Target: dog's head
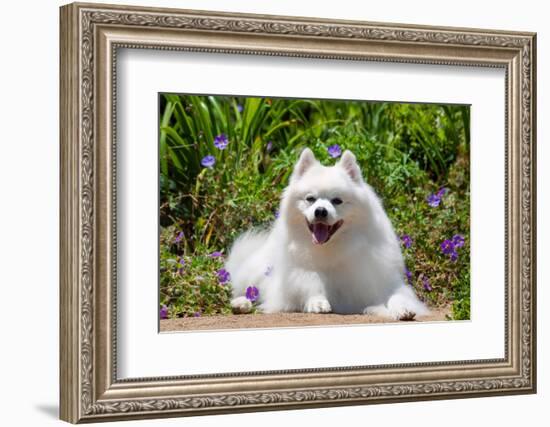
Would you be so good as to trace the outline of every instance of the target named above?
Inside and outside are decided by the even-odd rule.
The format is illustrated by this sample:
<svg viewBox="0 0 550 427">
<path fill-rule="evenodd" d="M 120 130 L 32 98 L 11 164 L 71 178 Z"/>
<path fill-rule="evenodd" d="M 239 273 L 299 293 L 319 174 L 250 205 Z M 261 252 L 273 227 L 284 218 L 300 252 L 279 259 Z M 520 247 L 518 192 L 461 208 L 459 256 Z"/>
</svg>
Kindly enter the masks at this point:
<svg viewBox="0 0 550 427">
<path fill-rule="evenodd" d="M 326 167 L 320 164 L 310 149 L 306 148 L 302 152 L 290 178 L 290 183 L 285 192 L 283 202 L 284 213 L 288 222 L 299 235 L 306 233 L 311 236 L 311 241 L 316 245 L 323 245 L 336 238 L 359 214 L 363 204 L 360 196 L 360 190 L 364 189 L 364 183 L 360 169 L 353 154 L 349 151 L 345 151 L 341 158 L 334 166 Z"/>
</svg>

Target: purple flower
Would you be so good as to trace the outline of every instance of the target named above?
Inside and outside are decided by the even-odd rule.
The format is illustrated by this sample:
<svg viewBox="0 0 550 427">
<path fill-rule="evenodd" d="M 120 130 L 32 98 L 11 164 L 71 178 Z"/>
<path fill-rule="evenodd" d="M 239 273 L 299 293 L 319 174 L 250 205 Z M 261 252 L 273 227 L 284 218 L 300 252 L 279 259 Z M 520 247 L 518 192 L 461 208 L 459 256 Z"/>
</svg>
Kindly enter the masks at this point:
<svg viewBox="0 0 550 427">
<path fill-rule="evenodd" d="M 201 317 L 201 313 L 202 315 L 201 311 L 198 311 L 194 313 L 193 316 L 194 317 Z"/>
<path fill-rule="evenodd" d="M 175 238 L 174 241 L 175 244 L 178 244 L 185 236 L 183 231 L 180 231 Z"/>
<path fill-rule="evenodd" d="M 248 286 L 246 290 L 246 298 L 252 302 L 254 302 L 258 299 L 259 295 L 259 289 L 254 286 Z"/>
<path fill-rule="evenodd" d="M 168 307 L 165 305 L 163 305 L 160 310 L 159 315 L 160 313 L 160 319 L 167 319 L 168 315 Z"/>
<path fill-rule="evenodd" d="M 454 243 L 455 248 L 458 248 L 464 246 L 464 242 L 465 242 L 464 236 L 463 236 L 459 234 L 455 234 L 452 239 L 453 245 Z"/>
<path fill-rule="evenodd" d="M 270 276 L 273 270 L 273 266 L 270 265 L 269 267 L 268 265 L 264 273 L 265 276 Z"/>
<path fill-rule="evenodd" d="M 180 258 L 178 262 L 179 267 L 178 268 L 177 273 L 179 274 L 183 274 L 184 270 L 183 266 L 184 267 L 186 263 L 184 259 L 185 258 Z"/>
<path fill-rule="evenodd" d="M 226 284 L 230 279 L 230 273 L 225 269 L 223 268 L 217 271 L 217 273 L 218 279 L 220 284 Z"/>
<path fill-rule="evenodd" d="M 279 210 L 275 210 L 274 215 L 274 216 L 276 219 L 279 218 L 280 214 Z"/>
<path fill-rule="evenodd" d="M 201 164 L 203 167 L 212 168 L 214 165 L 216 161 L 214 156 L 210 155 L 207 155 L 201 160 Z"/>
<path fill-rule="evenodd" d="M 405 273 L 407 280 L 407 281 L 411 286 L 412 282 L 412 274 L 408 268 L 406 266 L 405 269 Z"/>
<path fill-rule="evenodd" d="M 445 187 L 441 187 L 436 194 L 439 198 L 442 198 L 448 191 L 449 190 Z"/>
<path fill-rule="evenodd" d="M 440 204 L 443 197 L 448 191 L 449 190 L 445 187 L 441 187 L 436 193 L 432 194 L 430 194 L 427 198 L 428 205 L 432 207 L 438 207 Z"/>
<path fill-rule="evenodd" d="M 208 256 L 211 258 L 217 258 L 223 256 L 222 252 L 218 251 L 215 251 L 211 253 Z"/>
<path fill-rule="evenodd" d="M 227 136 L 223 133 L 214 138 L 214 144 L 218 149 L 223 150 L 226 148 L 229 142 Z"/>
<path fill-rule="evenodd" d="M 327 149 L 329 156 L 333 158 L 337 158 L 341 156 L 342 152 L 340 147 L 338 144 L 334 144 L 330 146 Z"/>
<path fill-rule="evenodd" d="M 266 150 L 268 153 L 271 152 L 272 148 L 273 148 L 273 144 L 272 141 L 269 141 L 266 146 Z"/>
<path fill-rule="evenodd" d="M 441 201 L 441 197 L 436 194 L 430 194 L 427 198 L 427 202 L 429 206 L 433 207 L 437 207 L 439 206 Z"/>
<path fill-rule="evenodd" d="M 411 247 L 413 241 L 410 235 L 405 234 L 401 236 L 401 240 L 405 248 L 407 248 L 407 249 Z"/>
<path fill-rule="evenodd" d="M 427 276 L 424 276 L 422 280 L 424 290 L 425 290 L 429 292 L 433 290 L 432 286 L 431 285 Z"/>
<path fill-rule="evenodd" d="M 244 108 L 241 104 L 238 104 L 237 107 L 238 112 L 241 113 L 243 112 Z"/>
<path fill-rule="evenodd" d="M 449 256 L 452 262 L 456 262 L 458 258 L 457 248 L 463 245 L 463 240 L 457 239 L 456 240 L 460 246 L 456 245 L 454 237 L 453 236 L 453 240 L 449 240 L 449 239 L 446 240 L 441 243 L 441 249 L 444 254 Z"/>
<path fill-rule="evenodd" d="M 448 240 L 443 241 L 440 246 L 442 251 L 445 255 L 451 255 L 454 251 L 455 253 L 455 246 L 452 240 L 446 239 Z"/>
</svg>

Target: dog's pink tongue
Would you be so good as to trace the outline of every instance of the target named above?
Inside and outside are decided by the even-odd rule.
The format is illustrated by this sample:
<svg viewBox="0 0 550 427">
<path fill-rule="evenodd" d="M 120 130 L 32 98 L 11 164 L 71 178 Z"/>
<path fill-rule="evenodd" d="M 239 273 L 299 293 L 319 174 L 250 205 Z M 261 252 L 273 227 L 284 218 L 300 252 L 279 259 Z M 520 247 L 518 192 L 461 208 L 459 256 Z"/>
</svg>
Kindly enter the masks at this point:
<svg viewBox="0 0 550 427">
<path fill-rule="evenodd" d="M 313 224 L 313 233 L 312 235 L 314 244 L 322 244 L 326 242 L 328 240 L 329 236 L 329 229 L 328 225 L 320 223 L 315 223 L 317 224 Z"/>
</svg>

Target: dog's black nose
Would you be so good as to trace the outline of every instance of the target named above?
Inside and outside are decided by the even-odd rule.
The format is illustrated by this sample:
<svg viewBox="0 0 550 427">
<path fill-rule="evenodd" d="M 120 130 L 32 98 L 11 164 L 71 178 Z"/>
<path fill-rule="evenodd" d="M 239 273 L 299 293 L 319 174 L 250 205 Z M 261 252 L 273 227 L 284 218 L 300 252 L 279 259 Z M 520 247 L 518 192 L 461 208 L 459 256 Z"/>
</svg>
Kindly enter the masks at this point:
<svg viewBox="0 0 550 427">
<path fill-rule="evenodd" d="M 315 218 L 319 219 L 323 219 L 327 217 L 328 216 L 328 212 L 326 208 L 322 207 L 319 207 L 315 209 Z"/>
</svg>

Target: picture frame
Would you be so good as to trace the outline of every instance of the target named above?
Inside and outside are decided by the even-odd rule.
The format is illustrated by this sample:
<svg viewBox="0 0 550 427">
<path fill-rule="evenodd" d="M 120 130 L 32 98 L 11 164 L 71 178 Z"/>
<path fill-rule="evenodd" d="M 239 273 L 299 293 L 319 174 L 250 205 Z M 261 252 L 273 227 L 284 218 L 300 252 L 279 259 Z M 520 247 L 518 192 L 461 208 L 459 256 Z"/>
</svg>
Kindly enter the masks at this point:
<svg viewBox="0 0 550 427">
<path fill-rule="evenodd" d="M 75 3 L 60 8 L 60 153 L 61 157 L 60 242 L 60 418 L 71 423 L 321 407 L 529 393 L 536 393 L 536 38 L 535 33 L 346 21 Z M 117 51 L 121 49 L 142 49 L 280 57 L 312 58 L 414 64 L 499 68 L 505 71 L 505 142 L 504 184 L 505 188 L 504 273 L 504 354 L 503 358 L 298 369 L 119 379 L 118 373 L 117 347 L 120 337 L 117 331 L 117 256 L 121 256 L 117 244 L 117 169 L 116 130 L 117 121 L 116 72 Z"/>
</svg>

